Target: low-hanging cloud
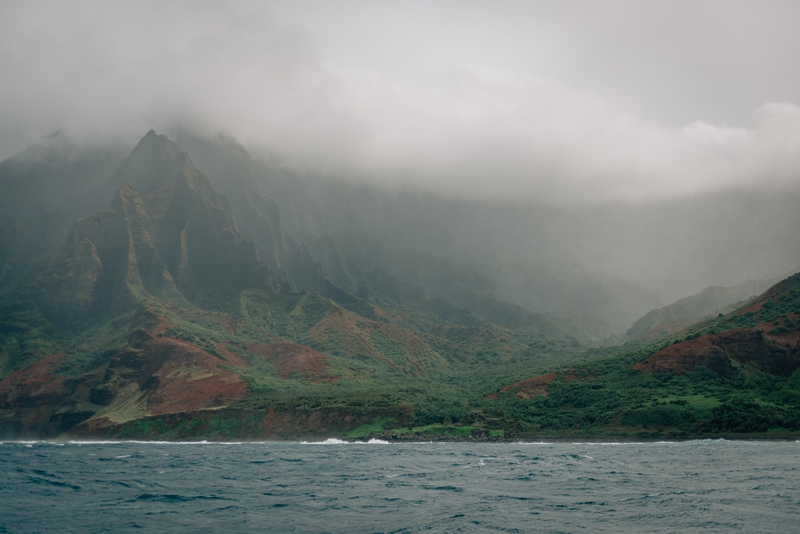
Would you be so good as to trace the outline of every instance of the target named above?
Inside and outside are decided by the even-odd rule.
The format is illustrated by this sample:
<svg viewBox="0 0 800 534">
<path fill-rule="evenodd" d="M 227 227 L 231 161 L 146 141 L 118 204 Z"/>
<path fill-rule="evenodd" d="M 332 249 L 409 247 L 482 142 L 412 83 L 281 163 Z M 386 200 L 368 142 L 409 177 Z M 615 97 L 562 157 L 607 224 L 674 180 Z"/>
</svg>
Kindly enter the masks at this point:
<svg viewBox="0 0 800 534">
<path fill-rule="evenodd" d="M 373 69 L 344 69 L 328 62 L 314 35 L 302 26 L 278 19 L 271 11 L 241 4 L 63 2 L 3 4 L 0 26 L 0 102 L 0 153 L 5 157 L 41 135 L 63 127 L 88 137 L 133 140 L 152 127 L 164 131 L 179 123 L 207 133 L 226 132 L 252 147 L 279 155 L 287 164 L 314 172 L 423 187 L 469 195 L 538 199 L 558 203 L 654 198 L 730 188 L 781 186 L 800 182 L 800 109 L 794 102 L 766 102 L 754 111 L 754 120 L 747 128 L 695 121 L 680 128 L 650 120 L 619 103 L 556 80 L 479 65 L 455 65 L 432 76 L 404 77 Z"/>
</svg>

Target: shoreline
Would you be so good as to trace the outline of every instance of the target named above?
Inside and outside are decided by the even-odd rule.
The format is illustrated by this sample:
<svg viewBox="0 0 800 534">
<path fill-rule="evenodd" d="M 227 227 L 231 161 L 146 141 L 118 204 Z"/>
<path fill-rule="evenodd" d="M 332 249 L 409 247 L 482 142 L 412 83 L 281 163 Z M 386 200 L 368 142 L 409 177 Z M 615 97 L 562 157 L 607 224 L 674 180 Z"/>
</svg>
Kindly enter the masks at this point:
<svg viewBox="0 0 800 534">
<path fill-rule="evenodd" d="M 194 439 L 161 439 L 157 438 L 99 439 L 74 438 L 68 436 L 52 438 L 19 437 L 5 439 L 0 437 L 0 445 L 8 443 L 27 444 L 43 443 L 62 444 L 113 444 L 117 443 L 188 444 L 234 444 L 267 443 L 326 444 L 433 444 L 456 443 L 489 444 L 634 444 L 673 443 L 696 441 L 742 441 L 765 442 L 800 442 L 800 432 L 791 432 L 772 435 L 732 434 L 708 434 L 681 437 L 669 436 L 603 435 L 569 435 L 565 436 L 529 435 L 522 435 L 484 439 L 467 438 L 459 436 L 428 436 L 388 437 L 379 435 L 356 439 L 337 436 L 314 436 L 285 438 L 275 437 L 262 439 L 252 438 L 238 438 L 219 439 L 212 437 L 198 437 Z"/>
</svg>

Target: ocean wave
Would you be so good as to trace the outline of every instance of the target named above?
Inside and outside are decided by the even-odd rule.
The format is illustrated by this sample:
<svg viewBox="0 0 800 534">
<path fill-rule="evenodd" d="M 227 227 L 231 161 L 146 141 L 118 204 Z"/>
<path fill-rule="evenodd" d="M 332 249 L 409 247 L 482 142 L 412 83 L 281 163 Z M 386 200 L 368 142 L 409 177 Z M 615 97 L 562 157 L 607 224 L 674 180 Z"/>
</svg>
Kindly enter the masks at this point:
<svg viewBox="0 0 800 534">
<path fill-rule="evenodd" d="M 217 495 L 206 495 L 186 496 L 178 494 L 154 494 L 146 493 L 137 496 L 135 500 L 142 501 L 146 501 L 170 503 L 187 502 L 197 500 L 231 500 L 228 498 Z"/>
<path fill-rule="evenodd" d="M 351 441 L 343 440 L 336 438 L 328 438 L 323 441 L 316 441 L 312 442 L 308 441 L 302 441 L 301 444 L 312 445 L 352 445 L 375 444 L 389 444 L 391 442 L 374 438 L 373 438 L 366 442 L 360 441 Z"/>
<path fill-rule="evenodd" d="M 0 522 L 21 531 L 50 531 L 56 524 L 66 531 L 129 531 L 134 523 L 144 531 L 196 531 L 211 522 L 233 531 L 373 531 L 391 525 L 411 531 L 528 531 L 557 532 L 582 530 L 603 533 L 635 531 L 646 521 L 650 531 L 669 532 L 794 531 L 800 517 L 796 502 L 797 479 L 790 467 L 796 464 L 800 440 L 774 441 L 681 442 L 680 446 L 595 447 L 568 442 L 517 444 L 454 442 L 415 444 L 390 440 L 389 447 L 336 438 L 316 437 L 316 443 L 343 447 L 298 447 L 299 441 L 250 442 L 234 447 L 212 447 L 210 442 L 188 447 L 148 446 L 135 442 L 86 445 L 85 441 L 56 448 L 52 442 L 7 443 L 0 449 L 4 475 L 0 485 Z"/>
</svg>

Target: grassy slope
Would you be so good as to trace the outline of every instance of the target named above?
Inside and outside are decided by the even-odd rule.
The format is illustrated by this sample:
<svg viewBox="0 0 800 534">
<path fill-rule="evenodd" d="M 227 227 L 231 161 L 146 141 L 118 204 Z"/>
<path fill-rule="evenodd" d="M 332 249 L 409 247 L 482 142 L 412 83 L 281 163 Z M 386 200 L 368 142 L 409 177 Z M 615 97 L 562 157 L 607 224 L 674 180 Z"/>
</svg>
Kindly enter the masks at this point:
<svg viewBox="0 0 800 534">
<path fill-rule="evenodd" d="M 222 311 L 203 310 L 192 306 L 177 307 L 145 294 L 141 308 L 121 316 L 100 318 L 79 334 L 61 330 L 31 309 L 8 315 L 13 319 L 26 312 L 32 319 L 18 331 L 3 337 L 7 354 L 18 354 L 15 347 L 31 345 L 30 362 L 41 359 L 41 354 L 65 353 L 65 362 L 56 373 L 75 378 L 105 367 L 116 347 L 125 347 L 129 334 L 140 329 L 159 331 L 158 336 L 184 340 L 223 360 L 223 369 L 238 374 L 248 385 L 248 394 L 232 407 L 240 410 L 337 408 L 377 413 L 386 407 L 411 406 L 416 426 L 460 420 L 469 412 L 469 403 L 477 391 L 489 392 L 510 378 L 555 364 L 572 354 L 575 348 L 532 332 L 519 333 L 471 318 L 471 325 L 449 323 L 432 313 L 411 310 L 395 303 L 389 311 L 380 309 L 382 317 L 372 320 L 349 311 L 314 293 L 266 293 L 247 289 L 228 302 Z M 252 346 L 294 343 L 309 347 L 325 356 L 325 370 L 322 378 L 301 370 L 282 377 L 280 364 L 255 354 Z M 101 413 L 114 420 L 124 421 L 131 417 L 111 407 Z M 224 366 L 231 354 L 250 362 L 248 367 Z M 28 362 L 6 358 L 4 375 Z M 104 408 L 81 402 L 80 410 L 99 411 Z M 151 433 L 159 427 L 126 427 L 127 435 L 139 428 Z M 193 427 L 200 435 L 207 430 Z M 123 403 L 118 410 L 130 409 Z"/>
<path fill-rule="evenodd" d="M 731 331 L 761 331 L 769 343 L 786 348 L 788 354 L 797 354 L 800 322 L 800 276 L 795 275 L 771 288 L 755 301 L 727 315 L 714 318 L 671 338 L 644 344 L 589 350 L 568 369 L 563 369 L 525 381 L 532 375 L 521 373 L 500 385 L 488 377 L 474 381 L 475 393 L 466 405 L 467 413 L 452 424 L 400 428 L 393 420 L 376 420 L 351 432 L 349 438 L 381 437 L 389 439 L 404 439 L 426 435 L 463 439 L 465 435 L 487 439 L 505 437 L 551 438 L 577 436 L 618 439 L 706 436 L 743 436 L 782 437 L 797 436 L 800 431 L 800 369 L 784 377 L 765 372 L 754 362 L 745 363 L 732 359 L 732 378 L 728 379 L 704 367 L 698 367 L 688 372 L 653 374 L 633 369 L 634 365 L 675 344 L 691 342 Z M 457 379 L 467 384 L 469 375 L 464 374 Z"/>
<path fill-rule="evenodd" d="M 780 433 L 800 430 L 800 369 L 786 377 L 762 372 L 756 364 L 733 361 L 733 376 L 730 381 L 702 366 L 684 374 L 652 374 L 632 369 L 634 364 L 673 344 L 740 329 L 760 330 L 775 343 L 781 343 L 796 353 L 798 322 L 800 315 L 800 276 L 795 275 L 773 287 L 754 302 L 727 315 L 710 320 L 675 338 L 632 348 L 618 348 L 623 354 L 603 359 L 574 364 L 586 377 L 567 381 L 565 371 L 558 372 L 558 377 L 547 389 L 547 394 L 523 400 L 515 396 L 520 388 L 514 388 L 476 404 L 476 408 L 488 416 L 502 419 L 504 427 L 521 432 L 552 433 L 688 435 L 723 432 L 736 433 Z"/>
<path fill-rule="evenodd" d="M 314 292 L 277 289 L 278 282 L 258 260 L 253 247 L 235 236 L 235 224 L 223 197 L 218 197 L 192 165 L 176 152 L 174 158 L 183 181 L 166 180 L 168 186 L 140 196 L 132 191 L 103 215 L 119 226 L 121 236 L 141 236 L 131 246 L 94 239 L 106 225 L 82 223 L 97 246 L 81 256 L 78 242 L 59 270 L 49 270 L 46 279 L 58 281 L 95 273 L 100 256 L 111 288 L 109 303 L 87 304 L 81 328 L 39 312 L 57 300 L 53 291 L 34 292 L 32 297 L 6 299 L 0 314 L 0 378 L 60 351 L 65 359 L 55 372 L 61 377 L 100 380 L 112 357 L 122 352 L 142 353 L 132 341 L 141 330 L 201 349 L 246 383 L 247 394 L 216 413 L 173 413 L 153 418 L 142 402 L 95 405 L 86 394 L 71 408 L 105 414 L 123 425 L 112 430 L 117 436 L 185 436 L 254 435 L 267 409 L 280 409 L 300 419 L 312 412 L 329 414 L 320 431 L 362 437 L 377 435 L 406 439 L 421 435 L 448 435 L 456 438 L 577 434 L 628 434 L 689 435 L 708 432 L 778 432 L 799 427 L 800 376 L 773 376 L 750 364 L 735 364 L 731 381 L 703 368 L 680 375 L 655 375 L 631 369 L 633 365 L 668 345 L 735 329 L 757 329 L 776 339 L 795 340 L 800 319 L 800 279 L 793 277 L 770 290 L 760 301 L 726 316 L 707 321 L 681 337 L 646 345 L 584 351 L 545 317 L 490 297 L 468 302 L 484 319 L 439 299 L 431 299 L 378 268 L 368 273 L 341 265 L 340 277 L 360 295 L 337 303 Z M 167 260 L 177 288 L 156 292 L 166 277 L 167 266 L 153 260 L 156 247 L 143 232 L 145 215 L 157 223 L 184 211 L 195 215 L 161 225 L 153 240 L 165 251 L 164 241 L 179 235 L 181 265 Z M 558 371 L 544 382 L 526 386 L 513 384 L 578 359 L 571 369 Z M 242 256 L 233 263 L 251 267 L 241 272 L 230 269 L 231 250 Z M 327 263 L 329 271 L 339 252 L 332 247 Z M 191 298 L 169 298 L 178 289 Z M 336 425 L 357 414 L 350 427 Z M 168 209 L 177 198 L 183 210 Z M 64 302 L 78 302 L 70 293 Z M 136 395 L 149 394 L 143 385 Z"/>
<path fill-rule="evenodd" d="M 664 307 L 652 310 L 636 321 L 626 334 L 629 339 L 652 340 L 673 335 L 698 323 L 717 315 L 718 312 L 726 313 L 732 311 L 741 306 L 747 301 L 761 294 L 781 279 L 750 281 L 743 282 L 732 287 L 710 286 L 699 293 L 679 300 L 674 303 Z"/>
<path fill-rule="evenodd" d="M 174 307 L 150 298 L 145 305 L 147 312 L 98 324 L 66 344 L 67 362 L 61 372 L 75 375 L 98 366 L 109 343 L 120 343 L 119 325 L 130 320 L 131 328 L 147 327 L 160 316 L 172 324 L 160 335 L 184 339 L 222 358 L 234 353 L 250 362 L 250 368 L 230 368 L 247 381 L 249 394 L 233 407 L 250 416 L 220 414 L 194 424 L 191 415 L 179 429 L 158 419 L 134 420 L 118 429 L 116 436 L 212 437 L 249 435 L 244 422 L 268 407 L 291 410 L 339 409 L 362 413 L 368 422 L 340 433 L 351 438 L 415 439 L 421 436 L 448 438 L 552 437 L 570 435 L 658 437 L 682 437 L 720 433 L 777 436 L 800 429 L 800 370 L 787 377 L 768 374 L 752 364 L 735 364 L 732 381 L 702 367 L 682 375 L 647 373 L 631 369 L 634 364 L 673 344 L 734 329 L 758 328 L 774 336 L 793 336 L 800 316 L 800 277 L 795 276 L 769 290 L 763 297 L 747 307 L 709 321 L 680 336 L 655 343 L 582 351 L 547 340 L 537 349 L 537 336 L 496 327 L 479 321 L 467 326 L 445 321 L 434 314 L 409 309 L 396 302 L 375 321 L 354 314 L 311 292 L 266 294 L 247 290 L 228 303 L 226 313 Z M 254 344 L 288 342 L 302 343 L 328 356 L 325 381 L 300 373 L 283 378 L 278 367 L 247 350 Z M 373 335 L 397 323 L 413 327 L 416 337 L 433 349 L 420 374 L 393 364 L 392 355 L 402 361 L 402 343 L 388 347 L 385 336 Z M 545 394 L 519 399 L 518 388 L 503 387 L 581 357 L 567 370 L 557 371 Z M 336 331 L 337 323 L 330 324 L 330 337 L 314 336 L 324 322 L 339 312 L 351 313 L 356 322 L 340 324 L 356 330 Z M 410 405 L 414 416 L 401 422 L 380 410 Z M 373 352 L 353 341 L 353 332 L 370 332 Z M 550 354 L 540 349 L 549 343 L 554 350 Z M 475 322 L 474 318 L 462 317 L 461 323 Z"/>
<path fill-rule="evenodd" d="M 0 298 L 0 379 L 60 352 L 64 362 L 38 378 L 46 387 L 26 382 L 32 389 L 19 398 L 21 389 L 6 379 L 5 418 L 27 401 L 31 417 L 37 417 L 34 407 L 44 405 L 62 415 L 72 410 L 103 415 L 118 422 L 149 413 L 144 398 L 155 393 L 146 375 L 179 353 L 189 367 L 193 357 L 214 371 L 208 357 L 248 364 L 223 366 L 246 381 L 247 393 L 235 407 L 242 409 L 280 407 L 304 410 L 323 407 L 375 410 L 389 406 L 413 406 L 417 424 L 459 420 L 477 390 L 502 383 L 507 377 L 555 363 L 574 353 L 576 343 L 543 316 L 494 299 L 486 305 L 497 318 L 490 323 L 439 299 L 430 299 L 385 273 L 353 271 L 361 299 L 338 290 L 340 305 L 313 292 L 296 292 L 259 260 L 252 243 L 241 240 L 228 201 L 215 193 L 206 179 L 168 138 L 149 132 L 111 180 L 120 185 L 110 208 L 82 217 L 53 261 Z M 140 329 L 171 341 L 162 344 L 145 340 Z M 96 392 L 117 392 L 112 403 L 94 404 L 107 397 Z M 125 376 L 107 368 L 134 365 Z M 119 388 L 108 384 L 115 372 Z M 176 379 L 177 375 L 161 376 L 161 381 Z M 58 385 L 64 377 L 70 387 Z"/>
</svg>

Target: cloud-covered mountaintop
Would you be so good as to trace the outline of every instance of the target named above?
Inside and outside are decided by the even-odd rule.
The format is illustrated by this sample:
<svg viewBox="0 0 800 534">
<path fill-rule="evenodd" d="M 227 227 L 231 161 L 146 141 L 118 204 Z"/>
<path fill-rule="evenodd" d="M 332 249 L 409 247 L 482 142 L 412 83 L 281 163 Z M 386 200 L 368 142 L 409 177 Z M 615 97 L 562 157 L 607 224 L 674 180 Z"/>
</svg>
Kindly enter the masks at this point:
<svg viewBox="0 0 800 534">
<path fill-rule="evenodd" d="M 379 5 L 366 2 L 322 3 L 236 2 L 221 4 L 122 2 L 19 3 L 5 3 L 0 10 L 0 69 L 4 78 L 0 116 L 0 156 L 7 157 L 42 135 L 63 127 L 96 139 L 123 138 L 130 142 L 151 126 L 164 130 L 180 122 L 212 132 L 224 131 L 293 165 L 317 173 L 420 185 L 442 191 L 506 198 L 532 197 L 549 202 L 566 203 L 676 196 L 718 189 L 795 184 L 800 173 L 800 76 L 791 66 L 800 41 L 790 22 L 797 20 L 798 6 L 778 3 L 765 6 L 709 2 L 645 6 L 626 2 L 570 2 L 558 5 L 456 3 Z"/>
</svg>

